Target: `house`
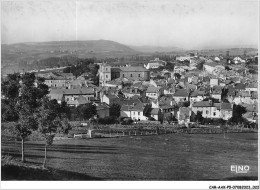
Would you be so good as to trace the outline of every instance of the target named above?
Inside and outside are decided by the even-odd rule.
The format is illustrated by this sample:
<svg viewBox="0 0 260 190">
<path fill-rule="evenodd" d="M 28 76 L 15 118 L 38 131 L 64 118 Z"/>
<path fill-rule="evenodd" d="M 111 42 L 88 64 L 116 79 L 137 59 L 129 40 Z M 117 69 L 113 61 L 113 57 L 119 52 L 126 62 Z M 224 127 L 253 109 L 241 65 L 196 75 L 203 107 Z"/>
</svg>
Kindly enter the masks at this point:
<svg viewBox="0 0 260 190">
<path fill-rule="evenodd" d="M 139 120 L 137 121 L 144 120 L 148 120 L 148 117 L 146 116 L 149 109 L 149 105 L 145 105 L 141 103 L 136 104 L 135 102 L 134 104 L 128 105 L 122 105 L 120 113 L 121 118 L 122 117 L 129 117 L 133 120 Z"/>
<path fill-rule="evenodd" d="M 211 92 L 211 97 L 220 101 L 221 100 L 222 88 L 221 86 L 213 86 Z"/>
<path fill-rule="evenodd" d="M 151 117 L 158 121 L 159 120 L 161 119 L 161 110 L 158 108 L 151 108 L 151 112 L 150 113 Z"/>
<path fill-rule="evenodd" d="M 102 118 L 109 117 L 110 115 L 110 106 L 108 104 L 104 103 L 96 103 L 95 106 L 96 104 L 96 109 L 98 117 L 98 118 Z"/>
<path fill-rule="evenodd" d="M 203 101 L 199 102 L 195 102 L 192 106 L 192 110 L 196 115 L 198 111 L 202 112 L 202 117 L 206 118 L 219 117 L 220 113 L 220 111 L 217 111 L 217 109 L 215 105 L 214 105 L 212 101 Z"/>
<path fill-rule="evenodd" d="M 229 103 L 221 103 L 220 106 L 221 113 L 220 117 L 225 120 L 227 120 L 231 118 L 233 114 L 233 104 Z"/>
<path fill-rule="evenodd" d="M 50 89 L 50 91 L 48 95 L 50 98 L 50 99 L 54 100 L 52 99 L 56 99 L 59 104 L 63 101 L 61 100 L 64 100 L 63 96 L 64 92 L 63 94 L 63 89 Z"/>
<path fill-rule="evenodd" d="M 250 122 L 252 122 L 257 123 L 258 119 L 258 115 L 256 113 L 252 112 L 247 112 L 241 116 L 246 119 Z"/>
<path fill-rule="evenodd" d="M 180 102 L 189 101 L 189 92 L 185 89 L 179 89 L 173 94 L 173 98 L 177 103 Z"/>
<path fill-rule="evenodd" d="M 171 74 L 171 78 L 175 78 L 174 77 L 173 75 L 176 73 L 180 73 L 179 74 L 186 72 L 189 68 L 188 66 L 175 66 L 174 69 L 173 73 Z"/>
<path fill-rule="evenodd" d="M 240 63 L 244 63 L 247 61 L 238 56 L 237 56 L 233 58 L 233 62 L 236 64 Z"/>
<path fill-rule="evenodd" d="M 173 100 L 171 96 L 165 96 L 151 102 L 152 104 L 152 108 L 159 108 L 161 112 L 162 117 L 169 116 L 176 116 L 177 112 L 176 111 L 176 105 L 177 105 L 175 101 Z"/>
<path fill-rule="evenodd" d="M 138 88 L 134 88 L 133 87 L 129 88 L 125 88 L 121 91 L 124 95 L 126 98 L 131 98 L 135 96 L 140 96 L 141 94 L 140 90 Z"/>
<path fill-rule="evenodd" d="M 78 107 L 79 105 L 83 105 L 90 102 L 91 101 L 88 101 L 85 97 L 81 96 L 79 96 L 73 99 L 69 99 L 71 100 L 67 101 L 67 105 L 70 106 Z"/>
<path fill-rule="evenodd" d="M 192 91 L 190 94 L 190 102 L 191 104 L 195 102 L 199 102 L 203 100 L 204 100 L 204 99 L 209 97 L 206 93 L 205 91 L 201 91 L 195 90 L 196 91 Z"/>
<path fill-rule="evenodd" d="M 226 120 L 227 120 L 232 117 L 233 111 L 233 105 L 229 103 L 213 103 L 213 102 L 209 100 L 210 101 L 203 101 L 194 103 L 191 108 L 194 113 L 197 114 L 198 111 L 201 111 L 204 118 L 218 119 L 220 118 Z"/>
<path fill-rule="evenodd" d="M 186 124 L 190 122 L 190 117 L 192 112 L 191 109 L 192 108 L 180 107 L 179 112 L 178 110 L 177 115 L 178 123 L 181 124 Z"/>
<path fill-rule="evenodd" d="M 56 99 L 58 103 L 61 103 L 62 99 L 63 100 L 66 102 L 71 102 L 71 105 L 79 105 L 76 101 L 82 102 L 86 101 L 81 98 L 84 97 L 87 101 L 88 102 L 93 101 L 96 97 L 96 93 L 94 88 L 82 87 L 84 88 L 74 89 L 50 89 L 50 91 L 49 95 L 50 99 Z M 78 97 L 79 97 L 82 96 L 79 101 Z"/>
<path fill-rule="evenodd" d="M 47 73 L 38 73 L 37 76 L 45 79 L 45 81 L 44 83 L 50 88 L 64 88 L 68 87 L 69 82 L 74 80 L 77 78 L 71 73 L 62 73 L 51 72 Z"/>
<path fill-rule="evenodd" d="M 146 96 L 153 99 L 158 99 L 162 93 L 162 89 L 159 87 L 153 87 L 151 86 L 147 88 L 146 92 Z"/>
<path fill-rule="evenodd" d="M 219 85 L 219 79 L 215 78 L 211 78 L 210 81 L 210 87 L 217 86 Z"/>
<path fill-rule="evenodd" d="M 210 74 L 213 74 L 215 70 L 224 70 L 225 68 L 226 67 L 222 66 L 222 64 L 215 62 L 211 62 L 209 63 L 205 63 L 203 66 L 203 71 L 204 71 Z"/>
<path fill-rule="evenodd" d="M 170 87 L 172 86 L 168 87 L 167 87 L 163 89 L 163 94 L 167 95 L 172 94 L 176 93 L 175 92 L 175 87 Z"/>
<path fill-rule="evenodd" d="M 167 63 L 164 61 L 158 59 L 160 58 L 155 58 L 155 60 L 153 60 L 149 61 L 147 65 L 145 65 L 143 66 L 147 69 L 151 69 L 158 68 L 161 66 L 165 66 Z"/>
<path fill-rule="evenodd" d="M 214 61 L 220 62 L 218 61 L 222 60 L 220 58 L 216 56 L 214 59 Z"/>
<path fill-rule="evenodd" d="M 115 100 L 119 99 L 119 97 L 115 95 L 111 95 L 105 94 L 101 97 L 101 103 L 106 103 L 108 105 L 112 105 L 115 101 Z"/>
<path fill-rule="evenodd" d="M 74 89 L 64 89 L 63 91 L 63 95 L 66 102 L 75 100 L 77 97 L 82 96 L 86 98 L 88 102 L 89 101 L 94 100 L 95 96 L 96 98 L 96 93 L 94 88 L 82 87 L 84 88 Z"/>
<path fill-rule="evenodd" d="M 188 55 L 186 56 L 182 56 L 176 57 L 176 60 L 181 62 L 186 61 L 190 61 L 190 60 L 192 57 Z"/>
<path fill-rule="evenodd" d="M 251 83 L 247 85 L 246 84 L 245 90 L 251 92 L 257 92 L 258 90 L 258 84 L 256 83 Z"/>
<path fill-rule="evenodd" d="M 236 95 L 233 100 L 233 103 L 238 104 L 246 103 L 247 104 L 254 104 L 255 102 L 256 101 L 252 100 L 250 92 L 246 91 L 238 91 L 236 94 Z"/>
</svg>

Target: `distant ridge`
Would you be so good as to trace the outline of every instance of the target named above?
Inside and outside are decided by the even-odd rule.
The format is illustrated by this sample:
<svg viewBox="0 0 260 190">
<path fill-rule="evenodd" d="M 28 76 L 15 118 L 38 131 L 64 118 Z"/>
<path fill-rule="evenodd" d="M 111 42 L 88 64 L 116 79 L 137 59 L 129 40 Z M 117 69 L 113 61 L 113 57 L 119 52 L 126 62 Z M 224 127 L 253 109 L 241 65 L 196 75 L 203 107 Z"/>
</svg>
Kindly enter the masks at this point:
<svg viewBox="0 0 260 190">
<path fill-rule="evenodd" d="M 113 41 L 105 40 L 90 40 L 86 41 L 61 41 L 41 42 L 29 42 L 10 44 L 2 44 L 2 48 L 3 50 L 8 49 L 16 50 L 18 49 L 24 51 L 36 50 L 40 51 L 53 51 L 57 50 L 70 51 L 85 51 L 90 52 L 88 51 L 99 52 L 114 52 L 114 51 L 118 52 L 135 53 L 136 51 L 132 49 L 127 46 Z"/>
</svg>

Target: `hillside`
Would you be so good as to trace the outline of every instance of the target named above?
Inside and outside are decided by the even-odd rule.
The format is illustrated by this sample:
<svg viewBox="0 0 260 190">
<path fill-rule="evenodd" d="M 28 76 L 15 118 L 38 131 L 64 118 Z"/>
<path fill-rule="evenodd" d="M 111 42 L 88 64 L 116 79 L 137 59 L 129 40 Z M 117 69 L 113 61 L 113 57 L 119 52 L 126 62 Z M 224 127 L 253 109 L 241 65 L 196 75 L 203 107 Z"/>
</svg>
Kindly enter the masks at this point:
<svg viewBox="0 0 260 190">
<path fill-rule="evenodd" d="M 63 41 L 43 42 L 21 43 L 6 45 L 8 44 L 1 44 L 1 52 L 2 56 L 1 59 L 1 63 L 2 73 L 8 73 L 21 70 L 18 65 L 22 62 L 26 62 L 29 64 L 33 64 L 34 62 L 53 57 L 62 57 L 66 56 L 82 58 L 90 58 L 95 57 L 98 59 L 109 57 L 120 57 L 128 55 L 134 55 L 138 52 L 122 44 L 116 42 L 105 40 L 93 40 L 89 41 Z"/>
<path fill-rule="evenodd" d="M 128 46 L 131 48 L 137 51 L 147 53 L 162 52 L 180 52 L 184 51 L 183 49 L 176 47 L 169 47 L 153 46 Z"/>
</svg>

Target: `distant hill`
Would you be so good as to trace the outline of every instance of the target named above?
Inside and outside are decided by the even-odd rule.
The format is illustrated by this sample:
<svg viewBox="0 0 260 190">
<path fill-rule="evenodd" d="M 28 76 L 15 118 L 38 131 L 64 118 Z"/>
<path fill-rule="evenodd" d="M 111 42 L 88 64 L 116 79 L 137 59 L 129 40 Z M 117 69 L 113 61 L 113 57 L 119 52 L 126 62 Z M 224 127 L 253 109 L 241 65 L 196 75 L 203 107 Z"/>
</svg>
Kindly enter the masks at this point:
<svg viewBox="0 0 260 190">
<path fill-rule="evenodd" d="M 63 41 L 41 42 L 18 43 L 16 44 L 1 44 L 1 66 L 3 70 L 20 70 L 18 64 L 22 62 L 27 62 L 32 65 L 34 61 L 38 61 L 52 57 L 61 57 L 68 56 L 82 58 L 88 58 L 95 57 L 99 59 L 110 57 L 120 57 L 128 55 L 134 55 L 138 53 L 138 52 L 125 45 L 113 41 L 103 40 L 92 40 L 88 41 Z"/>
<path fill-rule="evenodd" d="M 90 41 L 62 41 L 42 42 L 36 42 L 20 43 L 7 45 L 5 44 L 2 45 L 2 49 L 6 49 L 16 51 L 65 51 L 69 51 L 96 52 L 111 52 L 115 51 L 122 52 L 134 52 L 136 51 L 122 44 L 113 41 L 103 40 L 92 40 Z"/>
<path fill-rule="evenodd" d="M 179 52 L 186 51 L 182 49 L 177 47 L 169 47 L 153 46 L 128 46 L 131 48 L 137 51 L 147 53 L 162 52 Z"/>
</svg>

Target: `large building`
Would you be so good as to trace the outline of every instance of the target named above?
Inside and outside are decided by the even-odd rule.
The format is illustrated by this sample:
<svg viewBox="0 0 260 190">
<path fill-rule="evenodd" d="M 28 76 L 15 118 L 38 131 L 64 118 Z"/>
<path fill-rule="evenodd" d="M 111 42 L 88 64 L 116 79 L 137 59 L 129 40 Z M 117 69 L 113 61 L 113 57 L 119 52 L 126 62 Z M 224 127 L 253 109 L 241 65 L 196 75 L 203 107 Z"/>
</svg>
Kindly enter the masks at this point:
<svg viewBox="0 0 260 190">
<path fill-rule="evenodd" d="M 109 65 L 105 63 L 101 65 L 100 64 L 99 75 L 99 80 L 101 85 L 102 85 L 107 82 L 113 80 L 117 78 L 126 78 L 130 80 L 140 80 L 149 81 L 150 79 L 150 71 L 146 69 L 143 67 L 120 67 L 112 67 Z"/>
</svg>

